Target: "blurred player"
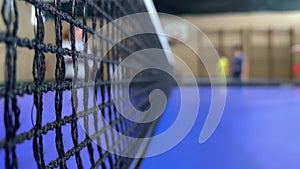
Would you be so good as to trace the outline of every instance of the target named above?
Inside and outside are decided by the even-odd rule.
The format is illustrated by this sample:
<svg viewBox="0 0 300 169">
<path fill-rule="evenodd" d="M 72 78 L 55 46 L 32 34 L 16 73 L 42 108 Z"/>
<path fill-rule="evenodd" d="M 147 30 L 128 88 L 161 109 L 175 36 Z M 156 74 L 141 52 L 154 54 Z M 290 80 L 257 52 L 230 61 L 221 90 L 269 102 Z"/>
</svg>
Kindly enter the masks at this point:
<svg viewBox="0 0 300 169">
<path fill-rule="evenodd" d="M 65 60 L 65 79 L 70 80 L 74 77 L 73 62 L 73 60 L 71 56 L 64 56 Z M 82 40 L 83 36 L 83 32 L 81 28 L 75 27 L 75 47 L 77 51 L 82 52 L 84 51 L 84 43 Z M 83 80 L 85 77 L 85 68 L 84 59 L 80 58 L 78 60 L 77 58 L 78 68 L 78 79 Z M 70 30 L 70 28 L 68 31 L 64 32 L 63 36 L 63 40 L 62 47 L 64 48 L 71 49 Z M 90 69 L 91 71 L 93 63 L 92 60 L 88 60 L 89 71 Z M 91 52 L 89 48 L 86 50 L 88 50 L 87 53 L 90 54 Z"/>
<path fill-rule="evenodd" d="M 297 44 L 293 46 L 292 47 L 291 49 L 294 54 L 299 53 L 300 53 L 300 44 Z"/>
<path fill-rule="evenodd" d="M 294 71 L 294 75 L 296 75 L 296 77 L 300 77 L 300 64 L 294 64 L 293 67 Z M 297 45 L 292 46 L 291 51 L 293 54 L 299 54 L 300 52 L 300 44 L 295 44 Z"/>
<path fill-rule="evenodd" d="M 227 57 L 225 56 L 223 52 L 220 52 L 220 59 L 218 63 L 217 68 L 218 77 L 222 78 L 226 78 L 228 76 L 229 72 L 229 61 Z"/>
<path fill-rule="evenodd" d="M 234 46 L 232 49 L 233 54 L 233 58 L 231 62 L 231 70 L 232 76 L 234 80 L 241 81 L 243 76 L 244 79 L 245 77 L 245 56 L 243 52 L 243 48 L 240 46 Z"/>
</svg>

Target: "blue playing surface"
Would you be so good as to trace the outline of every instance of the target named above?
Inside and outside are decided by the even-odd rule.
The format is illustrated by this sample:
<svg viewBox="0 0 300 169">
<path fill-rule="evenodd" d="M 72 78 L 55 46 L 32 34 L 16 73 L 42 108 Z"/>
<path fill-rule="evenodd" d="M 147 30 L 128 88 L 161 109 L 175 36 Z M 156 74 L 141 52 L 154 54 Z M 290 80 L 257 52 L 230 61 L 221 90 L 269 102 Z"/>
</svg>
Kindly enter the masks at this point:
<svg viewBox="0 0 300 169">
<path fill-rule="evenodd" d="M 30 129 L 34 127 L 36 112 L 33 101 L 33 95 L 26 95 L 18 98 L 18 105 L 21 111 L 20 118 L 21 127 L 16 133 L 19 134 L 29 131 Z M 34 157 L 33 150 L 33 144 L 32 139 L 23 142 L 22 144 L 16 144 L 16 153 L 18 158 L 18 162 L 19 168 L 24 169 L 32 169 L 37 168 Z M 55 134 L 56 136 L 55 130 L 53 130 L 43 135 L 43 144 L 45 163 L 48 164 L 49 162 L 58 158 L 58 154 L 56 149 Z M 43 116 L 42 125 L 55 121 L 55 92 L 50 92 L 44 93 L 43 98 Z M 71 124 L 68 123 L 62 126 L 62 133 L 64 149 L 66 151 L 71 150 L 74 146 L 72 141 L 71 130 Z M 72 114 L 71 91 L 67 91 L 63 93 L 63 103 L 62 117 L 68 116 Z M 83 120 L 81 119 L 77 122 L 78 128 L 78 141 L 81 142 L 86 138 L 86 134 L 83 128 Z M 85 147 L 80 153 L 85 168 L 90 168 L 89 156 L 87 147 Z M 79 112 L 84 110 L 83 105 L 83 91 L 79 89 L 77 95 L 79 98 L 77 111 Z M 3 121 L 3 113 L 0 113 L 0 139 L 3 139 L 5 136 L 5 129 Z M 68 160 L 66 161 L 68 168 L 75 168 L 77 167 L 74 155 Z M 3 160 L 5 159 L 5 153 L 4 149 L 0 149 L 0 159 L 4 162 L 0 162 L 0 169 L 5 168 L 5 163 Z M 89 107 L 93 107 L 93 90 L 90 90 L 89 93 L 88 103 Z M 4 110 L 4 98 L 0 102 L 0 110 Z M 90 124 L 90 130 L 92 128 L 93 120 L 91 116 L 89 116 L 90 121 L 92 121 Z M 98 153 L 94 153 L 95 159 L 99 159 Z M 97 149 L 96 144 L 91 144 L 95 150 Z M 99 122 L 99 128 L 103 127 L 103 123 Z M 105 136 L 101 135 L 100 139 L 104 142 L 104 137 Z M 107 108 L 104 112 L 108 113 Z M 100 120 L 100 112 L 98 115 Z M 104 162 L 107 163 L 108 159 Z M 108 97 L 106 96 L 106 102 Z"/>
<path fill-rule="evenodd" d="M 210 104 L 210 87 L 199 87 L 201 101 L 199 114 L 195 125 L 185 139 L 175 147 L 169 151 L 157 156 L 144 159 L 140 169 L 242 169 L 300 169 L 300 87 L 273 87 L 228 87 L 227 101 L 222 120 L 217 129 L 210 139 L 202 145 L 198 143 L 199 135 L 204 123 Z M 177 115 L 179 106 L 179 91 L 176 87 L 171 93 L 167 107 L 158 126 L 156 133 L 164 131 L 173 123 Z M 182 92 L 190 92 L 190 88 L 186 87 Z M 156 149 L 150 142 L 149 149 Z"/>
<path fill-rule="evenodd" d="M 228 87 L 227 101 L 222 120 L 217 129 L 210 139 L 202 145 L 198 141 L 200 132 L 202 128 L 207 115 L 211 100 L 210 95 L 211 91 L 209 87 L 200 87 L 200 108 L 198 117 L 194 126 L 188 135 L 182 142 L 172 149 L 158 156 L 147 158 L 142 162 L 141 169 L 247 169 L 300 169 L 300 87 L 273 87 Z M 168 129 L 177 117 L 180 106 L 180 96 L 179 89 L 175 88 L 171 93 L 166 110 L 161 117 L 155 134 L 158 134 Z M 31 110 L 33 105 L 33 100 L 31 95 L 18 98 L 19 106 L 22 111 L 20 119 L 22 125 L 18 133 L 27 131 L 34 126 L 31 121 L 31 111 L 33 111 L 33 119 L 35 119 L 35 109 Z M 32 146 L 32 140 L 23 142 L 23 144 L 17 145 L 18 163 L 20 168 L 36 168 L 34 161 Z M 55 132 L 52 131 L 43 137 L 45 141 L 44 150 L 45 160 L 47 164 L 52 160 L 58 157 L 55 146 Z M 54 108 L 54 92 L 50 92 L 44 95 L 44 117 L 43 124 L 50 121 L 55 121 Z M 62 128 L 64 135 L 64 142 L 65 150 L 69 150 L 73 145 L 70 134 L 71 126 L 67 125 Z M 63 115 L 69 115 L 71 111 L 71 94 L 65 91 L 64 96 L 64 111 Z M 86 167 L 90 167 L 86 148 L 81 152 Z M 75 160 L 73 156 L 67 163 L 69 167 L 76 167 Z M 0 122 L 0 138 L 4 138 L 4 124 Z M 80 140 L 83 140 L 85 135 L 83 130 L 79 130 Z M 191 87 L 184 87 L 182 92 L 192 92 Z M 3 149 L 0 153 L 1 160 L 5 159 Z M 3 100 L 0 100 L 0 107 L 3 111 Z M 150 144 L 148 149 L 153 149 L 157 148 Z M 0 168 L 4 168 L 4 163 L 0 163 Z M 3 121 L 3 116 L 0 116 L 0 121 Z M 191 101 L 186 103 L 192 104 L 192 97 Z"/>
</svg>

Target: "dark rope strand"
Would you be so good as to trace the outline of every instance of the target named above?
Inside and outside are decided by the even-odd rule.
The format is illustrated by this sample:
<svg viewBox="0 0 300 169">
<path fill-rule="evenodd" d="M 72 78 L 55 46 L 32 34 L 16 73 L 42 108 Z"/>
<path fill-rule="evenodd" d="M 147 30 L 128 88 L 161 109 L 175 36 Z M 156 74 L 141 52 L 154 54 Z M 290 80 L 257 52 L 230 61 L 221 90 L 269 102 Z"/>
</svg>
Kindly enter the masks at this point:
<svg viewBox="0 0 300 169">
<path fill-rule="evenodd" d="M 6 131 L 6 138 L 8 142 L 14 139 L 17 131 L 20 126 L 19 119 L 20 111 L 17 105 L 17 100 L 16 95 L 9 94 L 15 89 L 16 85 L 16 61 L 17 57 L 16 48 L 16 43 L 6 43 L 6 53 L 5 62 L 6 66 L 5 69 L 5 88 L 6 90 L 4 98 L 5 98 L 4 105 L 4 120 Z M 6 37 L 13 36 L 15 38 L 18 30 L 18 11 L 15 0 L 4 0 L 2 5 L 2 9 L 1 11 L 3 20 L 6 27 Z M 18 168 L 18 164 L 15 149 L 15 144 L 11 147 L 5 146 L 5 167 L 15 169 L 13 168 Z"/>
<path fill-rule="evenodd" d="M 105 76 L 105 66 L 108 67 L 108 64 L 106 63 L 101 65 L 101 79 L 102 81 L 107 80 Z M 106 97 L 105 97 L 107 89 L 108 88 L 104 87 L 105 86 L 101 87 L 101 92 L 102 102 L 104 102 L 106 101 Z M 101 29 L 102 33 L 103 33 L 109 36 L 110 26 L 108 25 L 109 21 L 107 19 L 106 22 L 106 27 L 105 33 L 103 29 Z M 110 154 L 108 158 L 109 164 L 111 168 L 113 165 L 113 161 L 112 154 Z M 103 2 L 102 4 L 106 12 L 107 10 L 109 1 L 101 1 Z M 108 135 L 105 131 L 105 143 L 109 148 L 109 140 Z M 106 43 L 105 42 L 105 46 L 101 46 L 103 47 L 102 50 L 103 51 L 109 52 L 109 51 L 106 50 L 108 49 L 110 44 Z M 104 120 L 110 120 L 106 118 L 106 114 L 105 109 L 102 109 L 101 112 L 102 115 Z M 103 52 L 103 57 L 108 57 L 104 54 L 108 55 L 108 53 L 105 53 Z M 103 124 L 106 124 L 106 121 L 103 121 Z M 110 73 L 107 70 L 106 74 Z"/>
<path fill-rule="evenodd" d="M 61 85 L 64 80 L 65 74 L 65 63 L 62 54 L 58 53 L 56 55 L 56 62 L 55 77 L 57 85 Z M 56 147 L 58 153 L 58 157 L 63 158 L 64 156 L 63 136 L 61 127 L 57 127 L 56 129 L 56 133 L 55 137 Z M 62 114 L 62 109 L 63 91 L 61 90 L 57 90 L 55 94 L 55 101 L 56 121 L 60 121 Z M 56 36 L 55 35 L 56 40 L 56 45 L 61 48 L 62 46 L 62 28 L 61 17 L 57 16 L 55 16 L 55 26 L 56 32 L 55 30 Z M 55 6 L 59 11 L 61 8 L 61 4 L 60 0 L 55 0 Z M 64 161 L 60 163 L 60 169 L 64 169 L 67 168 L 66 164 Z"/>
<path fill-rule="evenodd" d="M 83 15 L 82 22 L 83 20 L 83 25 L 87 25 L 87 6 L 88 8 L 87 0 L 82 0 L 82 5 Z M 87 82 L 89 81 L 89 66 L 88 59 L 86 58 L 84 58 L 84 81 Z M 83 90 L 84 94 L 83 98 L 84 106 L 84 110 L 88 110 L 88 103 L 89 93 L 89 89 L 88 87 L 84 87 Z M 84 45 L 84 49 L 83 53 L 88 53 L 88 38 L 87 33 L 83 28 L 82 35 L 82 40 Z M 87 147 L 91 164 L 93 166 L 95 162 L 94 157 L 94 151 L 91 143 L 88 143 Z M 86 134 L 86 139 L 90 139 L 89 136 L 89 116 L 88 116 L 84 118 L 84 126 Z"/>
<path fill-rule="evenodd" d="M 95 31 L 97 28 L 97 20 L 96 15 L 97 17 L 97 11 L 95 10 L 93 10 L 92 17 L 92 27 Z M 99 158 L 101 158 L 103 157 L 102 148 L 100 147 L 101 143 L 101 141 L 100 136 L 96 138 L 97 147 L 98 155 L 99 153 Z M 93 65 L 92 80 L 95 82 L 97 81 L 97 73 L 96 75 L 98 63 L 94 61 L 93 60 Z M 93 113 L 95 131 L 98 132 L 99 130 L 98 121 L 99 123 L 98 116 L 99 111 L 95 111 L 94 115 Z M 96 37 L 95 35 L 92 36 L 93 40 L 93 55 L 98 57 L 98 51 Z M 97 87 L 95 83 L 93 96 L 93 102 L 94 106 L 97 106 L 97 102 L 98 86 Z M 102 169 L 106 169 L 106 167 L 104 163 L 101 164 Z M 100 29 L 101 27 L 101 22 L 99 25 Z M 98 17 L 101 19 L 101 16 Z"/>
<path fill-rule="evenodd" d="M 42 124 L 43 104 L 43 94 L 41 91 L 37 91 L 35 92 L 34 93 L 34 104 L 36 108 L 36 115 L 35 134 L 33 140 L 33 145 L 34 157 L 36 161 L 37 165 L 39 169 L 45 168 L 44 154 L 43 149 L 43 137 L 37 135 L 37 131 L 41 128 Z M 44 53 L 36 49 L 35 52 L 33 66 L 33 73 L 32 71 L 35 86 L 41 86 L 43 83 L 45 76 L 45 58 Z M 44 26 L 42 16 L 42 14 L 40 10 L 36 8 L 35 10 L 35 14 L 37 21 L 37 32 L 36 37 L 37 45 L 41 43 L 43 43 L 44 37 Z"/>
<path fill-rule="evenodd" d="M 20 122 L 19 118 L 20 114 L 20 110 L 18 106 L 18 103 L 16 95 L 13 95 L 12 100 L 12 109 L 14 113 L 14 119 L 13 134 L 15 138 L 16 134 L 16 133 L 20 126 Z M 16 45 L 14 42 L 12 50 L 13 60 L 13 74 L 12 89 L 15 89 L 16 87 L 16 82 L 17 76 L 16 78 L 17 62 L 17 56 Z M 12 32 L 13 36 L 17 36 L 18 26 L 18 12 L 16 2 L 15 0 L 11 2 L 13 3 L 14 20 L 13 25 L 13 30 Z M 13 163 L 15 166 L 15 168 L 18 168 L 17 156 L 16 151 L 16 146 L 12 147 L 12 153 Z"/>
<path fill-rule="evenodd" d="M 72 94 L 71 98 L 72 104 L 72 117 L 75 119 L 77 117 L 78 103 L 77 90 L 73 85 L 72 90 Z M 77 120 L 73 120 L 71 123 L 71 134 L 73 143 L 75 148 L 78 148 L 78 133 Z M 69 32 L 71 43 L 71 49 L 74 53 L 76 51 L 75 40 L 75 27 L 73 23 L 70 23 L 70 32 Z M 78 70 L 77 57 L 74 56 L 76 55 L 72 55 L 73 65 L 74 75 L 73 80 L 76 81 L 77 81 L 78 74 Z M 75 8 L 77 4 L 77 0 L 70 0 L 70 6 L 71 16 L 74 20 L 76 17 L 76 12 Z M 75 154 L 75 158 L 77 166 L 77 168 L 83 168 L 83 165 L 82 160 L 80 154 L 80 152 L 76 152 Z"/>
<path fill-rule="evenodd" d="M 112 69 L 110 64 L 107 64 L 106 71 L 107 72 L 106 79 L 109 81 L 111 81 L 111 75 L 113 75 L 113 72 L 111 72 L 111 68 Z M 112 10 L 114 6 L 113 2 L 112 1 L 108 1 L 110 2 L 107 2 L 107 11 L 112 11 L 111 15 L 113 16 L 111 17 L 115 17 L 115 16 Z M 107 27 L 107 33 L 113 40 L 114 38 L 115 29 L 111 27 Z M 112 120 L 113 122 L 113 116 L 112 118 L 113 113 L 112 110 L 112 106 L 109 106 L 108 109 L 108 114 L 109 122 L 110 124 Z M 113 55 L 112 57 L 113 51 L 112 53 L 114 46 L 109 52 L 109 47 L 110 45 L 105 46 L 107 47 L 106 51 L 108 51 L 107 56 L 109 60 L 112 60 Z M 112 100 L 111 95 L 111 87 L 109 84 L 107 87 L 107 93 L 108 93 L 107 97 L 110 102 Z M 116 142 L 113 130 L 115 129 L 111 128 L 111 138 L 112 142 Z M 114 161 L 117 161 L 117 155 L 112 154 L 113 158 L 114 156 Z M 113 151 L 115 151 L 114 149 Z"/>
</svg>

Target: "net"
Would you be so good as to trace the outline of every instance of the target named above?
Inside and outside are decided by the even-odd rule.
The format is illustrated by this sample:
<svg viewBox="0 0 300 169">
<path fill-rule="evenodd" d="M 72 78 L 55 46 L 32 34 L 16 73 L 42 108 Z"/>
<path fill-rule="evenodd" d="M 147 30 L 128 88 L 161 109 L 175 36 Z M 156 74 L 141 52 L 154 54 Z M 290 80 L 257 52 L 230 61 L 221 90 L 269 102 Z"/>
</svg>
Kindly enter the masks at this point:
<svg viewBox="0 0 300 169">
<path fill-rule="evenodd" d="M 128 139 L 123 139 L 114 133 L 113 130 L 124 135 L 137 138 L 144 138 L 152 135 L 158 120 L 145 123 L 141 123 L 125 118 L 116 106 L 116 102 L 132 118 L 139 118 L 140 115 L 131 110 L 125 101 L 128 96 L 135 108 L 141 111 L 147 110 L 150 106 L 148 99 L 149 93 L 154 89 L 159 88 L 167 92 L 170 88 L 166 75 L 161 74 L 158 70 L 152 69 L 134 74 L 136 68 L 154 62 L 150 57 L 141 57 L 135 52 L 143 49 L 154 48 L 162 48 L 159 38 L 156 34 L 147 33 L 130 36 L 124 36 L 129 32 L 137 31 L 146 27 L 155 30 L 150 17 L 145 17 L 134 19 L 129 19 L 125 22 L 119 21 L 109 24 L 112 21 L 127 15 L 143 12 L 148 12 L 143 0 L 63 0 L 48 1 L 36 0 L 2 0 L 2 20 L 4 24 L 4 29 L 0 31 L 0 44 L 5 46 L 3 70 L 4 81 L 0 87 L 0 106 L 1 110 L 0 119 L 0 157 L 5 161 L 0 164 L 0 168 L 120 168 L 136 167 L 141 159 L 117 155 L 128 151 L 132 154 L 144 153 L 147 143 L 133 143 L 135 147 L 127 146 L 131 144 Z M 23 29 L 21 23 L 19 3 L 25 3 L 32 6 L 33 12 L 34 38 L 21 36 L 18 32 Z M 17 73 L 22 71 L 17 61 L 23 57 L 28 62 L 32 62 L 32 82 L 18 81 Z M 120 63 L 130 55 L 137 55 L 131 64 L 124 64 L 120 67 Z M 21 55 L 19 49 L 25 49 L 33 52 L 33 59 L 27 55 Z M 45 37 L 49 32 L 53 34 L 52 40 L 46 42 Z M 49 72 L 49 65 L 54 67 L 54 72 Z M 129 93 L 125 91 L 124 86 L 129 86 Z M 50 73 L 54 78 L 45 76 Z M 49 26 L 48 22 L 52 22 L 54 26 Z M 53 64 L 47 62 L 47 58 L 51 60 Z M 133 79 L 128 79 L 129 75 L 133 75 Z M 103 145 L 110 148 L 104 150 Z M 167 60 L 165 56 L 161 56 Z"/>
</svg>

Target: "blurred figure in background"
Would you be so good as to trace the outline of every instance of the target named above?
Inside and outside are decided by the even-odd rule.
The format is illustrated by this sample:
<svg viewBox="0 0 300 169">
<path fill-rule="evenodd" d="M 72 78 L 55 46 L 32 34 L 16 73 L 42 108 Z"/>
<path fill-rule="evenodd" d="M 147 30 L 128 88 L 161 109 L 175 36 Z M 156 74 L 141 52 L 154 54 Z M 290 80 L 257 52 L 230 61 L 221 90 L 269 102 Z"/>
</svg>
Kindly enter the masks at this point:
<svg viewBox="0 0 300 169">
<path fill-rule="evenodd" d="M 294 54 L 300 53 L 300 44 L 297 44 L 293 45 L 291 49 Z"/>
<path fill-rule="evenodd" d="M 227 57 L 225 55 L 223 51 L 220 51 L 220 59 L 217 65 L 217 71 L 218 77 L 223 78 L 224 78 L 228 77 L 229 73 L 229 61 Z"/>
<path fill-rule="evenodd" d="M 297 63 L 293 65 L 294 74 L 296 77 L 300 77 L 300 64 L 298 63 Z M 291 47 L 291 52 L 294 54 L 299 54 L 300 52 L 300 44 L 296 44 Z"/>
<path fill-rule="evenodd" d="M 73 62 L 72 56 L 64 56 L 65 62 L 65 79 L 70 80 L 74 77 Z M 82 29 L 75 27 L 75 47 L 77 51 L 82 52 L 84 51 L 84 42 L 82 41 L 83 33 Z M 83 80 L 85 77 L 85 68 L 84 59 L 80 58 L 77 59 L 78 67 L 78 79 Z M 69 29 L 63 33 L 63 38 L 62 47 L 65 48 L 72 50 L 71 49 L 71 44 L 70 29 Z M 92 72 L 91 71 L 93 64 L 92 60 L 88 60 L 88 64 L 90 72 Z M 88 46 L 87 51 L 87 53 L 90 54 L 91 52 L 90 48 Z"/>
<path fill-rule="evenodd" d="M 233 79 L 237 81 L 241 81 L 241 80 L 246 78 L 245 73 L 245 56 L 243 52 L 243 48 L 240 46 L 234 46 L 232 49 L 233 54 L 233 58 L 231 62 L 231 71 Z"/>
</svg>

